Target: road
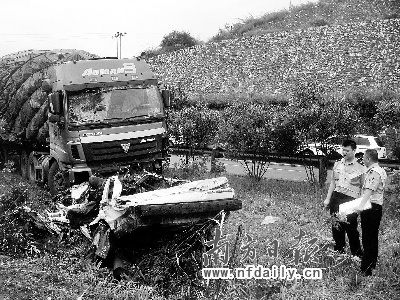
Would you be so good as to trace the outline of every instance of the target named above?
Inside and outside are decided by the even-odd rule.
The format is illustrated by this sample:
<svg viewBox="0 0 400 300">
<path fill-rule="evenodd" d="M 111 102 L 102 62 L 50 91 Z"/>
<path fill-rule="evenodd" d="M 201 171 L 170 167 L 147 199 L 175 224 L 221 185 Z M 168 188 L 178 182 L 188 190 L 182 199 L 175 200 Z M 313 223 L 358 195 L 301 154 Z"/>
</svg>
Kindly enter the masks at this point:
<svg viewBox="0 0 400 300">
<path fill-rule="evenodd" d="M 305 167 L 301 165 L 280 163 L 275 163 L 271 162 L 268 169 L 263 177 L 273 179 L 279 179 L 295 181 L 307 181 L 309 177 L 307 177 L 307 173 L 310 174 L 310 171 L 307 171 Z M 247 174 L 245 166 L 243 161 L 234 161 L 224 158 L 220 158 L 216 160 L 224 164 L 228 174 L 232 174 L 243 175 Z M 172 155 L 170 160 L 171 164 L 178 163 L 183 156 Z M 313 170 L 317 181 L 318 179 L 318 169 L 314 168 Z M 328 170 L 328 180 L 331 175 L 331 170 Z M 207 161 L 207 165 L 210 170 L 210 161 Z"/>
</svg>

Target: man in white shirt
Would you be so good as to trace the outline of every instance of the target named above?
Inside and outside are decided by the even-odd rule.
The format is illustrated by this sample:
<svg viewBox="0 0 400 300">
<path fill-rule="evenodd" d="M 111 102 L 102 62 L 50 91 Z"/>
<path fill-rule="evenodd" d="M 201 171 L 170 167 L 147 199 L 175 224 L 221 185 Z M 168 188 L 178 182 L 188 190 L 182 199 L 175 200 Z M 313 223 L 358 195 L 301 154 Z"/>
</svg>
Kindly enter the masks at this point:
<svg viewBox="0 0 400 300">
<path fill-rule="evenodd" d="M 366 168 L 357 161 L 355 157 L 356 147 L 356 143 L 352 140 L 345 140 L 342 146 L 343 159 L 334 163 L 333 172 L 331 183 L 326 198 L 324 202 L 324 206 L 330 209 L 331 216 L 338 213 L 340 204 L 351 201 L 359 197 L 361 193 L 362 179 Z M 353 213 L 348 215 L 347 216 L 347 222 L 338 222 L 332 225 L 332 235 L 335 242 L 334 250 L 339 252 L 344 253 L 346 244 L 345 235 L 347 234 L 352 255 L 361 257 L 363 253 L 361 247 L 358 230 L 357 213 Z"/>
</svg>

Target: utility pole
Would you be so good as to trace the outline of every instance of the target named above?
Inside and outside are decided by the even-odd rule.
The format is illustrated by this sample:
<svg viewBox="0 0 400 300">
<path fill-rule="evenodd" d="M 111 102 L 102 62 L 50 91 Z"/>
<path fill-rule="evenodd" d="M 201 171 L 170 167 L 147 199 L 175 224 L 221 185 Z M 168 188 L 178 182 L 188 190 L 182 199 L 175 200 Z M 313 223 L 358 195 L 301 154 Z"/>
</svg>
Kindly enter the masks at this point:
<svg viewBox="0 0 400 300">
<path fill-rule="evenodd" d="M 113 39 L 116 38 L 117 44 L 117 56 L 116 57 L 118 58 L 119 51 L 118 50 L 118 40 L 119 32 L 116 33 L 116 34 L 112 36 Z"/>
<path fill-rule="evenodd" d="M 119 37 L 120 39 L 120 59 L 122 59 L 122 38 L 121 40 L 122 36 L 126 35 L 126 33 L 120 33 Z"/>
<path fill-rule="evenodd" d="M 117 32 L 113 37 L 114 39 L 114 36 L 117 40 L 117 58 L 122 58 L 122 36 L 126 35 L 128 33 Z M 119 48 L 118 45 L 118 37 L 119 39 Z"/>
</svg>

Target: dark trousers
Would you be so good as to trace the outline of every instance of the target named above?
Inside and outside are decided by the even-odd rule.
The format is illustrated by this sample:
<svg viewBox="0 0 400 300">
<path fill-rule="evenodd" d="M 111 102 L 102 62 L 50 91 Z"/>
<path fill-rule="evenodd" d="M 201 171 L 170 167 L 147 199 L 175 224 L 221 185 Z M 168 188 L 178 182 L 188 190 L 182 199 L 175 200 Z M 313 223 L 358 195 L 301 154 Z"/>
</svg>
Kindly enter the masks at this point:
<svg viewBox="0 0 400 300">
<path fill-rule="evenodd" d="M 360 257 L 363 255 L 360 242 L 358 228 L 357 230 L 358 225 L 357 220 L 358 214 L 354 213 L 347 216 L 347 223 L 343 222 L 339 222 L 336 224 L 332 225 L 332 232 L 333 238 L 335 242 L 334 250 L 345 253 L 344 251 L 346 244 L 345 235 L 347 234 L 352 255 L 356 255 Z M 356 199 L 352 197 L 335 191 L 334 191 L 331 197 L 330 206 L 330 213 L 333 214 L 338 212 L 340 204 Z"/>
<path fill-rule="evenodd" d="M 372 269 L 375 269 L 378 255 L 378 234 L 380 223 L 382 216 L 382 206 L 377 204 L 372 203 L 372 208 L 361 212 L 362 241 L 364 253 L 361 263 L 361 271 L 367 275 L 372 275 Z"/>
</svg>

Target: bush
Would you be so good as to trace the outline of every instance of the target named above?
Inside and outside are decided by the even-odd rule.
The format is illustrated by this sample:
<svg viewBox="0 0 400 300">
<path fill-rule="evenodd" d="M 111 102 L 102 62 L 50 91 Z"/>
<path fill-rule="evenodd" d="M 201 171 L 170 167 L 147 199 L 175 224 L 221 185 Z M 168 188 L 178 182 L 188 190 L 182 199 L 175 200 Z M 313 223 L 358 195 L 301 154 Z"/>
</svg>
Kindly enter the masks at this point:
<svg viewBox="0 0 400 300">
<path fill-rule="evenodd" d="M 172 31 L 172 32 L 165 36 L 163 38 L 160 45 L 161 49 L 166 52 L 169 52 L 188 47 L 196 46 L 199 42 L 188 33 L 184 31 L 180 32 L 181 31 Z"/>
<path fill-rule="evenodd" d="M 237 153 L 250 153 L 255 152 L 261 155 L 270 153 L 272 149 L 271 137 L 272 131 L 272 125 L 273 117 L 269 107 L 259 104 L 242 103 L 238 104 L 234 104 L 224 111 L 223 117 L 224 121 L 220 129 L 220 139 L 225 142 L 229 151 Z"/>
<path fill-rule="evenodd" d="M 296 153 L 301 144 L 298 135 L 295 124 L 291 115 L 291 111 L 289 109 L 277 111 L 274 128 L 272 134 L 272 138 L 274 150 L 279 154 L 288 155 Z"/>
<path fill-rule="evenodd" d="M 394 127 L 390 127 L 385 130 L 385 145 L 387 149 L 388 155 L 389 158 L 396 159 L 400 160 L 400 129 Z"/>
<path fill-rule="evenodd" d="M 179 86 L 175 87 L 171 87 L 170 89 L 171 93 L 172 105 L 172 109 L 176 111 L 188 107 L 194 106 L 194 102 L 190 101 L 187 95 L 183 89 Z"/>
<path fill-rule="evenodd" d="M 322 147 L 326 147 L 326 140 L 333 135 L 348 136 L 356 133 L 358 121 L 358 116 L 354 114 L 351 106 L 345 97 L 339 94 L 326 93 L 324 87 L 313 82 L 304 84 L 302 83 L 296 85 L 292 101 L 291 114 L 291 118 L 298 133 L 300 140 L 306 143 L 312 142 L 321 143 Z"/>
<path fill-rule="evenodd" d="M 192 97 L 185 102 L 185 106 L 193 106 L 199 103 L 201 103 L 208 107 L 209 109 L 221 111 L 229 107 L 234 103 L 242 102 L 250 103 L 254 103 L 262 105 L 269 105 L 281 107 L 287 107 L 289 104 L 289 99 L 286 95 L 280 94 L 261 94 L 249 95 L 242 91 L 234 91 L 236 92 L 228 93 L 211 94 L 203 95 L 197 95 Z"/>
<path fill-rule="evenodd" d="M 219 29 L 218 33 L 209 40 L 209 42 L 217 42 L 230 39 L 234 39 L 236 37 L 234 33 L 233 33 L 229 30 L 223 29 Z"/>
<path fill-rule="evenodd" d="M 204 179 L 207 172 L 206 162 L 204 158 L 197 158 L 192 161 L 187 163 L 185 159 L 181 159 L 179 162 L 169 166 L 166 170 L 166 175 L 169 177 L 181 179 L 186 180 L 197 180 Z"/>
<path fill-rule="evenodd" d="M 380 130 L 384 126 L 389 126 L 393 127 L 400 128 L 400 94 L 390 90 L 382 91 L 377 104 L 375 120 Z"/>
<path fill-rule="evenodd" d="M 148 49 L 142 52 L 141 51 L 140 57 L 146 59 L 162 54 L 162 50 L 160 49 L 154 48 L 150 48 L 152 49 Z"/>
<path fill-rule="evenodd" d="M 382 19 L 387 20 L 393 19 L 397 19 L 400 18 L 400 13 L 388 13 L 390 14 L 385 13 L 384 15 L 383 13 Z"/>
<path fill-rule="evenodd" d="M 217 135 L 219 122 L 219 113 L 199 104 L 191 107 L 185 107 L 178 111 L 173 111 L 169 114 L 168 123 L 170 135 L 172 137 L 177 141 L 182 143 L 185 147 L 189 148 L 192 157 L 194 148 L 204 148 L 214 143 Z"/>
<path fill-rule="evenodd" d="M 382 102 L 383 92 L 363 89 L 355 89 L 357 90 L 347 92 L 346 99 L 350 104 L 359 119 L 358 131 L 364 133 L 370 133 L 375 135 L 380 128 L 375 119 L 380 101 Z"/>
<path fill-rule="evenodd" d="M 310 23 L 311 26 L 315 27 L 326 26 L 330 24 L 326 21 L 327 20 L 320 18 L 322 19 L 316 19 L 311 22 Z"/>
<path fill-rule="evenodd" d="M 250 176 L 260 180 L 266 171 L 268 158 L 273 149 L 272 135 L 273 129 L 272 125 L 274 116 L 273 107 L 251 103 L 234 104 L 225 110 L 223 116 L 223 122 L 220 127 L 219 136 L 225 147 L 228 154 L 234 158 L 244 160 L 244 164 Z"/>
<path fill-rule="evenodd" d="M 385 128 L 385 134 L 386 146 L 389 151 L 389 157 L 400 160 L 400 95 L 392 91 L 384 91 L 381 101 L 377 104 L 377 112 L 375 116 L 375 122 L 380 133 Z"/>
</svg>

